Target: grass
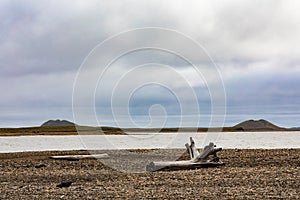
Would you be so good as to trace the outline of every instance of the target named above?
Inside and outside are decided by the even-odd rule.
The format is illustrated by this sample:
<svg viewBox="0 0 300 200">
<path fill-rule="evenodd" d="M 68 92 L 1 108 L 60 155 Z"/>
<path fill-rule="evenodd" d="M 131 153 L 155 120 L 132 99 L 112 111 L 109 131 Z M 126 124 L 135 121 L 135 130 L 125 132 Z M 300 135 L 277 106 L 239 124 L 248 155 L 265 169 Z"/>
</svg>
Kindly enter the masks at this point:
<svg viewBox="0 0 300 200">
<path fill-rule="evenodd" d="M 230 132 L 245 131 L 240 127 L 230 127 L 212 128 L 204 128 L 198 127 L 200 128 L 185 127 L 187 128 L 164 128 L 160 129 L 156 128 L 144 128 L 146 129 L 140 128 L 127 128 L 123 130 L 126 132 L 158 132 L 162 133 L 167 132 L 194 132 L 197 128 L 197 132 L 206 132 L 211 131 L 220 132 L 218 131 L 225 132 Z"/>
<path fill-rule="evenodd" d="M 0 135 L 71 135 L 78 134 L 77 132 L 84 134 L 124 134 L 124 133 L 120 128 L 108 127 L 101 127 L 75 126 L 42 126 L 40 127 L 33 127 L 13 128 L 0 128 Z"/>
<path fill-rule="evenodd" d="M 238 132 L 245 131 L 240 127 L 235 127 L 237 126 L 232 127 L 214 128 L 166 128 L 161 129 L 155 128 L 128 128 L 122 129 L 114 127 L 101 127 L 79 126 L 40 126 L 42 127 L 10 128 L 0 128 L 0 136 L 9 136 L 32 135 L 66 135 L 87 134 L 91 134 L 89 135 L 96 134 L 117 135 L 126 134 L 126 132 L 156 132 L 165 133 L 169 132 L 173 133 L 178 132 L 193 132 L 197 129 L 197 132 L 206 132 L 210 131 L 217 132 L 221 131 L 222 132 Z"/>
</svg>

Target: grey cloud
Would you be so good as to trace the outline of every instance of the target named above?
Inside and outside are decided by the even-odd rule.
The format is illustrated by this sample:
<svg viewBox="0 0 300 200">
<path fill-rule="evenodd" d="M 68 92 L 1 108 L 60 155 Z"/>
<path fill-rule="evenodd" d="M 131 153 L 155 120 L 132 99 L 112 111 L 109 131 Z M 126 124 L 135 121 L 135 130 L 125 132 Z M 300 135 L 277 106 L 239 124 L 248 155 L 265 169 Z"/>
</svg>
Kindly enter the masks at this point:
<svg viewBox="0 0 300 200">
<path fill-rule="evenodd" d="M 92 1 L 88 2 L 78 1 L 69 2 L 69 1 L 52 2 L 46 1 L 22 1 L 18 2 L 12 1 L 2 3 L 2 13 L 5 23 L 1 24 L 1 44 L 0 53 L 2 62 L 1 65 L 1 71 L 8 74 L 31 73 L 71 70 L 77 69 L 84 58 L 93 47 L 108 37 L 125 29 L 139 27 L 141 27 L 137 24 L 151 23 L 155 20 L 147 15 L 145 11 L 146 7 L 139 3 L 138 7 L 142 7 L 145 9 L 130 12 L 125 8 L 129 5 L 125 2 L 107 3 L 99 1 Z M 155 3 L 147 9 L 156 9 L 160 12 L 163 12 Z M 136 15 L 141 16 L 136 19 Z M 18 70 L 11 69 L 16 67 Z M 119 47 L 110 47 L 114 49 Z"/>
<path fill-rule="evenodd" d="M 14 78 L 13 80 L 9 77 L 0 79 L 0 91 L 5 95 L 0 100 L 1 106 L 10 107 L 18 106 L 29 107 L 42 107 L 46 108 L 55 107 L 71 106 L 72 94 L 72 89 L 74 77 L 74 74 L 70 73 L 60 73 L 59 76 L 57 74 L 45 75 L 31 75 Z"/>
<path fill-rule="evenodd" d="M 105 3 L 101 1 L 93 1 L 89 2 L 75 1 L 71 3 L 67 1 L 54 2 L 44 1 L 25 1 L 17 2 L 11 1 L 2 4 L 3 15 L 6 22 L 1 25 L 2 38 L 0 51 L 2 72 L 13 74 L 25 72 L 31 73 L 67 70 L 76 70 L 84 58 L 93 47 L 107 37 L 120 31 L 132 28 L 148 26 L 156 26 L 178 30 L 197 39 L 211 54 L 215 60 L 230 60 L 234 59 L 249 60 L 264 59 L 275 56 L 288 57 L 298 57 L 300 52 L 296 44 L 299 39 L 299 17 L 296 13 L 297 2 L 293 1 L 286 2 L 280 1 L 263 3 L 256 1 L 236 2 L 228 0 L 224 3 L 214 2 L 208 3 L 203 1 L 186 4 L 166 2 L 159 6 L 156 1 L 145 3 L 134 3 L 138 9 L 128 10 L 128 2 Z M 202 55 L 197 52 L 190 52 L 200 59 Z M 156 40 L 163 40 L 166 35 L 160 35 Z M 188 15 L 181 10 L 189 10 Z M 148 36 L 144 36 L 141 40 L 146 40 Z M 117 45 L 110 48 L 118 48 Z M 16 67 L 18 70 L 11 69 Z"/>
<path fill-rule="evenodd" d="M 112 35 L 128 29 L 153 26 L 176 30 L 192 37 L 203 46 L 217 63 L 224 80 L 229 106 L 238 106 L 258 104 L 263 106 L 270 104 L 275 106 L 280 104 L 291 105 L 290 110 L 297 110 L 299 98 L 298 85 L 299 81 L 300 29 L 300 15 L 298 11 L 300 6 L 298 1 L 222 1 L 193 1 L 189 2 L 177 1 L 116 1 L 112 2 L 104 1 L 46 1 L 30 0 L 26 1 L 2 0 L 0 4 L 0 74 L 0 92 L 6 95 L 0 99 L 3 110 L 2 119 L 9 115 L 7 108 L 13 109 L 16 116 L 18 110 L 24 110 L 24 116 L 29 116 L 28 110 L 32 109 L 45 115 L 35 115 L 40 117 L 55 116 L 55 112 L 48 114 L 49 107 L 64 108 L 59 115 L 70 116 L 72 93 L 72 88 L 76 73 L 83 60 L 94 47 L 105 39 Z M 116 78 L 131 67 L 136 65 L 152 62 L 169 65 L 180 70 L 188 68 L 188 63 L 180 58 L 165 52 L 147 50 L 140 52 L 135 52 L 122 58 L 118 62 L 117 71 L 113 73 L 111 79 Z M 192 48 L 189 53 L 205 71 L 209 60 L 202 52 L 197 52 Z M 201 79 L 198 84 L 193 85 L 202 101 L 209 106 L 209 95 Z M 138 38 L 132 38 L 109 47 L 112 49 L 123 48 L 127 43 L 147 40 L 150 36 L 146 34 Z M 147 106 L 155 101 L 146 94 L 142 94 L 131 106 L 141 106 L 146 102 Z M 171 85 L 176 85 L 177 90 L 184 93 L 184 87 L 166 73 L 160 72 L 155 75 L 161 77 L 166 77 Z M 106 90 L 97 97 L 108 98 L 112 84 L 110 80 L 106 80 Z M 165 103 L 169 102 L 171 107 L 176 105 L 162 95 L 158 95 L 161 102 Z M 164 41 L 168 36 L 159 33 L 155 38 L 156 42 Z M 178 41 L 172 40 L 170 47 L 178 48 Z M 212 83 L 216 77 L 211 76 L 204 77 Z M 180 48 L 185 49 L 191 48 L 186 44 L 180 44 Z M 89 73 L 85 85 L 89 84 Z M 109 104 L 102 104 L 98 106 L 106 106 Z M 187 80 L 193 76 L 186 76 Z M 144 76 L 140 73 L 139 78 Z M 22 115 L 20 119 L 25 120 Z"/>
<path fill-rule="evenodd" d="M 272 71 L 272 69 L 264 70 L 256 70 L 255 72 L 251 72 L 251 69 L 239 74 L 237 73 L 235 77 L 225 80 L 225 85 L 228 96 L 228 101 L 231 106 L 235 104 L 238 105 L 258 105 L 273 106 L 276 110 L 276 106 L 289 105 L 299 110 L 298 102 L 300 101 L 300 92 L 298 88 L 299 87 L 298 83 L 300 82 L 300 70 L 293 68 L 286 70 L 277 70 Z"/>
<path fill-rule="evenodd" d="M 78 15 L 78 8 L 72 4 L 65 8 L 61 6 L 67 6 L 66 2 L 61 2 L 56 5 L 50 2 L 34 1 L 15 3 L 11 2 L 6 8 L 5 13 L 11 19 L 8 27 L 2 27 L 1 30 L 6 30 L 2 32 L 1 43 L 4 44 L 0 49 L 2 62 L 1 67 L 3 71 L 9 74 L 36 73 L 43 73 L 70 70 L 76 70 L 84 58 L 97 41 L 103 40 L 104 33 L 99 32 L 94 26 L 98 27 L 96 23 L 86 24 L 85 20 L 88 21 L 98 13 Z"/>
<path fill-rule="evenodd" d="M 221 61 L 230 61 L 231 59 L 240 58 L 246 60 L 250 60 L 254 61 L 260 59 L 267 59 L 276 57 L 297 58 L 300 52 L 296 44 L 300 42 L 298 36 L 300 32 L 299 15 L 295 8 L 299 8 L 299 3 L 296 1 L 263 1 L 242 1 L 238 2 L 234 1 L 225 1 L 225 3 L 213 2 L 207 11 L 208 20 L 206 22 L 196 18 L 191 24 L 183 24 L 190 27 L 194 24 L 199 24 L 197 28 L 193 28 L 192 36 L 196 37 L 198 41 L 201 41 L 214 58 Z M 205 27 L 206 23 L 210 24 L 209 29 L 202 33 L 201 23 Z"/>
</svg>

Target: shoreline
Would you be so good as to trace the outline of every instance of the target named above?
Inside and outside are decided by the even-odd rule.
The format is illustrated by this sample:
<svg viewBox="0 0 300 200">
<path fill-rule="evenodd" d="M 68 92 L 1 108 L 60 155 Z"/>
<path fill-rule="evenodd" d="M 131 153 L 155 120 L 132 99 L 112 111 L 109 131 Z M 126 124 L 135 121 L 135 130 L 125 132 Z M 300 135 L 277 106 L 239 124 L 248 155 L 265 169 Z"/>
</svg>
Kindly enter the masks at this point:
<svg viewBox="0 0 300 200">
<path fill-rule="evenodd" d="M 95 152 L 100 153 L 110 152 L 119 151 L 137 152 L 156 151 L 184 151 L 187 149 L 185 148 L 168 148 L 170 149 L 162 148 L 136 148 L 132 149 L 101 149 L 97 150 L 93 149 L 90 150 L 86 149 L 64 150 L 41 150 L 35 151 L 37 150 L 22 151 L 2 152 L 0 152 L 0 160 L 5 159 L 5 155 L 9 155 L 20 154 L 26 157 L 31 157 L 25 154 L 45 154 L 49 156 L 47 157 L 54 155 L 54 156 L 59 155 L 73 155 L 74 153 L 80 155 L 84 155 L 89 154 L 91 155 L 95 153 L 96 154 Z M 300 152 L 300 147 L 295 147 L 297 148 L 290 147 L 292 148 L 222 148 L 223 151 L 240 151 L 238 150 L 244 151 L 242 150 L 251 151 L 262 151 L 267 150 L 265 151 L 291 150 L 295 150 Z M 15 156 L 18 157 L 20 156 Z"/>
<path fill-rule="evenodd" d="M 129 131 L 121 133 L 111 132 L 50 132 L 34 133 L 30 132 L 12 133 L 0 133 L 0 137 L 6 137 L 25 136 L 64 136 L 85 135 L 139 135 L 138 133 L 144 133 L 140 135 L 145 135 L 148 133 L 152 133 L 152 132 L 148 130 L 144 131 L 140 130 L 138 131 L 132 131 L 134 132 Z M 291 130 L 275 131 L 263 130 L 265 131 L 260 130 L 250 131 L 216 131 L 210 130 L 208 131 L 197 131 L 197 134 L 204 134 L 212 132 L 212 133 L 216 132 L 223 133 L 265 133 L 273 132 L 275 133 L 282 132 L 291 133 L 296 132 L 300 132 L 299 130 Z M 164 134 L 177 133 L 181 134 L 188 133 L 190 132 L 187 130 L 185 131 L 178 132 L 174 131 L 167 131 L 159 132 L 157 133 Z"/>
</svg>

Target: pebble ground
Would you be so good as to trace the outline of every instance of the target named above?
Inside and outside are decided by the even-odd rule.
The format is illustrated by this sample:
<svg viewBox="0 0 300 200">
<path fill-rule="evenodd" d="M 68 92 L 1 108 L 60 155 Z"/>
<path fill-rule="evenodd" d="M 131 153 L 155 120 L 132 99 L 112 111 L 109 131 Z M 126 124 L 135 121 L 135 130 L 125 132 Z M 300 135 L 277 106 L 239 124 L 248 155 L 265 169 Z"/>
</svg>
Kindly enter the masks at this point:
<svg viewBox="0 0 300 200">
<path fill-rule="evenodd" d="M 73 161 L 48 159 L 50 155 L 73 154 L 85 154 L 90 152 L 83 151 L 61 152 L 32 152 L 0 154 L 0 199 L 300 199 L 300 149 L 284 149 L 268 150 L 264 149 L 252 150 L 226 149 L 218 154 L 221 159 L 227 165 L 216 168 L 202 168 L 194 170 L 186 170 L 151 172 L 142 172 L 148 161 L 160 159 L 162 155 L 169 155 L 178 150 L 153 151 L 150 157 L 151 150 L 124 151 L 104 151 L 112 157 L 103 163 L 98 160 L 92 159 Z M 68 187 L 56 187 L 62 183 L 71 183 Z M 188 154 L 184 153 L 179 159 L 188 159 Z M 121 172 L 130 168 L 131 172 Z"/>
</svg>

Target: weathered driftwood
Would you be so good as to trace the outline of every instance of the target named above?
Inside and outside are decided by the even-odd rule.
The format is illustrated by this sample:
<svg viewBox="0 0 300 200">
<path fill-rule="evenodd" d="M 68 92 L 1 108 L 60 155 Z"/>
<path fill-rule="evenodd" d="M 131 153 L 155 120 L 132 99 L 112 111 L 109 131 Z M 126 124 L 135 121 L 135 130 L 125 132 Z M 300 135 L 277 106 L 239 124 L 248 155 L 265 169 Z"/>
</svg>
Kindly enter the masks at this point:
<svg viewBox="0 0 300 200">
<path fill-rule="evenodd" d="M 109 158 L 108 154 L 96 154 L 92 155 L 63 155 L 55 156 L 51 156 L 49 157 L 53 159 L 64 160 L 74 160 L 89 159 L 93 158 L 98 159 L 102 159 Z"/>
<path fill-rule="evenodd" d="M 207 167 L 213 167 L 223 165 L 225 164 L 218 158 L 217 153 L 218 152 L 222 150 L 222 148 L 215 148 L 215 146 L 212 142 L 208 144 L 210 145 L 205 146 L 202 152 L 199 152 L 196 147 L 194 141 L 191 137 L 190 140 L 191 144 L 185 144 L 186 147 L 190 156 L 190 160 L 177 161 L 163 162 L 152 162 L 146 166 L 147 171 L 156 171 L 166 169 L 191 169 Z"/>
</svg>

